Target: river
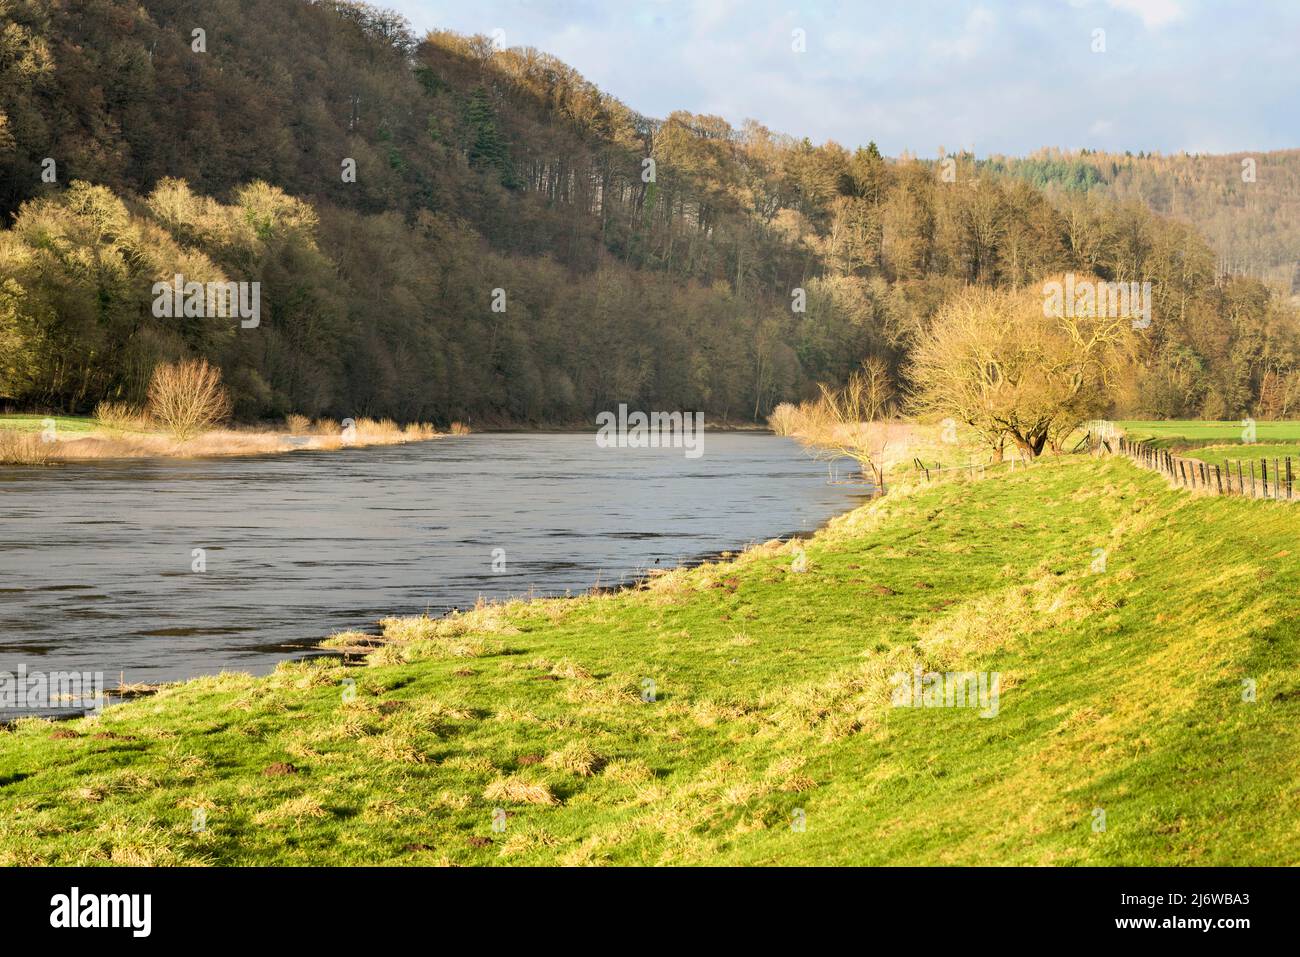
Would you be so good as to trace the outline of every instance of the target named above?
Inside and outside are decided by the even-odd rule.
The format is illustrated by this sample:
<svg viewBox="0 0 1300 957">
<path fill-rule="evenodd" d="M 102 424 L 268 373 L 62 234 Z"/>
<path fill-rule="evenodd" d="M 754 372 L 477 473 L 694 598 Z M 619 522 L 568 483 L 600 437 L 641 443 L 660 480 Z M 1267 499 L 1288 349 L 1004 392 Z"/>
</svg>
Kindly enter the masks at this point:
<svg viewBox="0 0 1300 957">
<path fill-rule="evenodd" d="M 392 614 L 440 613 L 473 605 L 478 596 L 558 595 L 628 580 L 644 568 L 670 566 L 773 537 L 810 531 L 862 499 L 862 486 L 829 484 L 827 464 L 811 460 L 793 441 L 765 434 L 708 433 L 701 458 L 687 458 L 680 449 L 599 449 L 591 434 L 508 433 L 453 437 L 410 445 L 276 456 L 197 460 L 137 460 L 66 465 L 47 469 L 0 467 L 0 671 L 101 671 L 107 684 L 174 680 L 226 670 L 266 673 L 279 661 L 307 654 L 317 641 L 338 629 L 373 629 L 377 618 Z"/>
</svg>

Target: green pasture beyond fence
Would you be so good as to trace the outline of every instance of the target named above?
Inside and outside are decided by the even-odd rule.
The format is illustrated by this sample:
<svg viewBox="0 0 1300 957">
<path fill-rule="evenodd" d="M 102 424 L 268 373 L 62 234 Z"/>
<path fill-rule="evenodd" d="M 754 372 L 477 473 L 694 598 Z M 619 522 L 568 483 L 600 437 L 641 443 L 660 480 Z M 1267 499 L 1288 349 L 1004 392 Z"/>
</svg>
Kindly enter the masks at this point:
<svg viewBox="0 0 1300 957">
<path fill-rule="evenodd" d="M 1222 464 L 1214 464 L 1197 459 L 1181 457 L 1147 442 L 1135 442 L 1123 436 L 1099 440 L 1099 447 L 1128 457 L 1140 466 L 1160 472 L 1179 486 L 1218 495 L 1231 495 L 1280 500 L 1294 500 L 1292 456 L 1263 457 L 1247 459 L 1230 459 Z"/>
</svg>

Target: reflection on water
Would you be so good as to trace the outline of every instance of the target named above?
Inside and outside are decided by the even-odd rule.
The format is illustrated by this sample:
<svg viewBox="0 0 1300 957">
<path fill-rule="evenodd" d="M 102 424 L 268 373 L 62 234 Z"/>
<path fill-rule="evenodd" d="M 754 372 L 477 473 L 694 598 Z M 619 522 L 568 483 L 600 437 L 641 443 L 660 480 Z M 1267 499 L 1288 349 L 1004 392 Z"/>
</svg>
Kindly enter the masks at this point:
<svg viewBox="0 0 1300 957">
<path fill-rule="evenodd" d="M 441 613 L 485 597 L 556 594 L 625 580 L 646 567 L 668 565 L 790 532 L 809 531 L 854 504 L 862 488 L 828 484 L 826 467 L 807 458 L 792 441 L 765 435 L 709 433 L 702 458 L 686 459 L 680 449 L 599 449 L 590 434 L 484 434 L 404 446 L 260 458 L 100 463 L 46 469 L 0 469 L 0 671 L 103 670 L 109 682 L 170 680 L 226 670 L 264 672 L 337 629 L 370 627 L 385 614 Z M 494 549 L 504 549 L 504 570 L 493 571 Z M 207 571 L 194 572 L 195 549 L 201 549 Z"/>
</svg>

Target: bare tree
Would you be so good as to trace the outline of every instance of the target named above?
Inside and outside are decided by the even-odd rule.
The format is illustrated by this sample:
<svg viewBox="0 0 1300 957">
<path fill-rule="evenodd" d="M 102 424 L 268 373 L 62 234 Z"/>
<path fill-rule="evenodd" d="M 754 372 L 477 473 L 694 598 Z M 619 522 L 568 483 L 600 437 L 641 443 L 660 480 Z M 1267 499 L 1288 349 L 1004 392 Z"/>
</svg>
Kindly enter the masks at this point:
<svg viewBox="0 0 1300 957">
<path fill-rule="evenodd" d="M 863 362 L 861 370 L 851 374 L 848 389 L 859 388 L 862 394 L 862 410 L 865 416 L 864 421 L 874 422 L 887 416 L 891 409 L 895 393 L 895 387 L 886 363 L 877 356 L 872 356 Z"/>
<path fill-rule="evenodd" d="M 823 458 L 849 457 L 855 460 L 864 474 L 870 475 L 877 487 L 883 487 L 883 473 L 890 446 L 909 430 L 892 429 L 883 420 L 895 391 L 885 363 L 873 356 L 851 375 L 843 388 L 836 389 L 821 383 L 819 399 L 801 408 L 806 421 L 799 434 Z"/>
<path fill-rule="evenodd" d="M 222 384 L 220 370 L 204 360 L 193 360 L 169 364 L 162 364 L 155 368 L 148 391 L 148 413 L 178 441 L 187 441 L 228 418 L 231 411 L 231 401 L 227 391 Z"/>
<path fill-rule="evenodd" d="M 1110 403 L 1116 370 L 1120 368 L 1132 344 L 1132 319 L 1126 316 L 1051 315 L 1038 289 L 1015 291 L 970 287 L 945 304 L 914 346 L 910 372 L 916 386 L 911 398 L 915 412 L 964 422 L 991 445 L 997 459 L 1008 439 L 1025 454 L 1035 458 L 1047 447 L 1054 449 L 1080 422 L 1104 412 Z"/>
</svg>

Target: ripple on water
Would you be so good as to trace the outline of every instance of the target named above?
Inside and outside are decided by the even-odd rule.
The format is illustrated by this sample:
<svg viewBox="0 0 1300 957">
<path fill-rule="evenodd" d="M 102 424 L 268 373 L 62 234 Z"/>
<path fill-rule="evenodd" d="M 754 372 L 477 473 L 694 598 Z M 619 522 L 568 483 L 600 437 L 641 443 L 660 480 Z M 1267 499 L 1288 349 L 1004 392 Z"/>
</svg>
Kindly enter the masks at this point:
<svg viewBox="0 0 1300 957">
<path fill-rule="evenodd" d="M 599 449 L 588 434 L 497 434 L 316 456 L 96 463 L 35 472 L 0 469 L 6 515 L 0 562 L 0 671 L 38 662 L 43 670 L 97 670 L 132 681 L 172 680 L 232 668 L 264 673 L 285 657 L 298 657 L 334 630 L 374 627 L 378 617 L 471 607 L 476 600 L 582 592 L 596 584 L 630 580 L 639 569 L 689 560 L 818 525 L 858 502 L 863 488 L 827 485 L 826 464 L 810 460 L 791 441 L 767 435 L 709 433 L 703 458 L 686 460 L 679 450 Z M 197 548 L 203 549 L 205 571 L 193 571 Z"/>
</svg>

